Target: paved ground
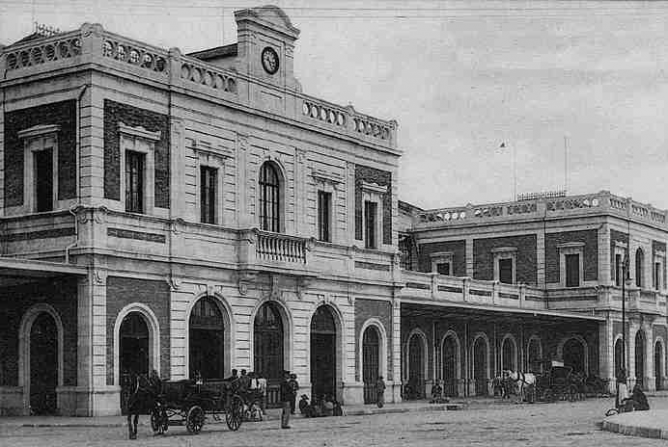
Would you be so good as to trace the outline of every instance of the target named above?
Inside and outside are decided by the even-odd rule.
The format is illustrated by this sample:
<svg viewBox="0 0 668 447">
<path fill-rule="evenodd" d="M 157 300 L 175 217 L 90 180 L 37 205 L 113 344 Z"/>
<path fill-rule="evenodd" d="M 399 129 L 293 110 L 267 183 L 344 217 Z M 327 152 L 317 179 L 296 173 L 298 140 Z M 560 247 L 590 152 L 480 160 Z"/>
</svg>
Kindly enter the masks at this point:
<svg viewBox="0 0 668 447">
<path fill-rule="evenodd" d="M 618 414 L 605 419 L 603 423 L 603 429 L 613 432 L 643 437 L 668 439 L 668 410 L 652 409 L 653 410 Z"/>
<path fill-rule="evenodd" d="M 238 432 L 231 432 L 223 425 L 209 425 L 197 436 L 188 435 L 184 427 L 171 427 L 167 436 L 153 437 L 148 426 L 139 427 L 139 441 L 127 441 L 127 431 L 121 427 L 22 427 L 0 424 L 0 445 L 13 447 L 36 446 L 102 446 L 106 447 L 134 445 L 151 446 L 228 446 L 287 447 L 300 446 L 335 447 L 380 446 L 384 447 L 405 446 L 530 446 L 638 446 L 665 446 L 665 441 L 652 439 L 630 437 L 600 430 L 599 426 L 607 409 L 613 405 L 613 399 L 590 399 L 575 403 L 561 402 L 550 404 L 521 405 L 486 401 L 471 403 L 466 411 L 455 411 L 415 412 L 314 419 L 294 418 L 291 430 L 280 430 L 276 420 L 244 424 Z M 668 397 L 649 398 L 653 409 L 668 410 Z"/>
</svg>

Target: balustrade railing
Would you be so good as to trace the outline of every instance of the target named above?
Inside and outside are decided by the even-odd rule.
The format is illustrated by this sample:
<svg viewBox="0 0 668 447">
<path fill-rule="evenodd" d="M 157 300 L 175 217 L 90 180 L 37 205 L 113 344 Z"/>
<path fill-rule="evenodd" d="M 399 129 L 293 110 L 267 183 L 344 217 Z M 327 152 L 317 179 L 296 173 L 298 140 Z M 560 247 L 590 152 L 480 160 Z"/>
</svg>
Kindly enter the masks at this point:
<svg viewBox="0 0 668 447">
<path fill-rule="evenodd" d="M 180 63 L 180 79 L 189 82 L 212 89 L 212 90 L 234 94 L 236 95 L 238 90 L 237 81 L 231 72 L 202 62 L 195 58 L 183 56 Z"/>
<path fill-rule="evenodd" d="M 258 231 L 257 236 L 257 255 L 259 259 L 298 263 L 306 263 L 307 259 L 306 256 L 307 252 L 310 248 L 310 241 L 306 239 L 282 234 Z"/>
<path fill-rule="evenodd" d="M 16 48 L 5 53 L 6 64 L 6 68 L 8 72 L 18 69 L 37 66 L 75 57 L 81 55 L 82 51 L 82 47 L 81 32 L 79 30 L 72 32 L 59 34 L 49 37 L 40 38 L 28 41 L 22 44 L 18 44 Z"/>
</svg>

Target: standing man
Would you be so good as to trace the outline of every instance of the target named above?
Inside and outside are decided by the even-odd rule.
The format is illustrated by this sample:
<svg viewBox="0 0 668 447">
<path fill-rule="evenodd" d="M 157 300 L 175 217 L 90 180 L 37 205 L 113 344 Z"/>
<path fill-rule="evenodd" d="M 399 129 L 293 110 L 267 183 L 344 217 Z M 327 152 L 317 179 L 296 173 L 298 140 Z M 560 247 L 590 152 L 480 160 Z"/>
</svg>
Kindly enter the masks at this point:
<svg viewBox="0 0 668 447">
<path fill-rule="evenodd" d="M 292 392 L 292 388 L 290 382 L 290 376 L 288 371 L 284 371 L 283 375 L 283 379 L 280 386 L 280 396 L 282 405 L 281 424 L 281 429 L 290 429 L 289 422 L 291 410 Z"/>
<path fill-rule="evenodd" d="M 261 410 L 263 415 L 266 415 L 266 401 L 267 383 L 267 379 L 263 377 L 262 373 L 257 373 L 257 383 L 260 401 Z"/>
<path fill-rule="evenodd" d="M 386 386 L 382 375 L 380 375 L 376 383 L 377 402 L 377 406 L 381 409 L 384 405 L 384 393 Z"/>
<path fill-rule="evenodd" d="M 297 375 L 293 373 L 294 374 L 290 374 L 290 384 L 292 392 L 292 398 L 290 407 L 291 409 L 291 414 L 295 414 L 296 401 L 296 397 L 298 393 L 299 387 L 299 385 L 297 379 Z"/>
</svg>

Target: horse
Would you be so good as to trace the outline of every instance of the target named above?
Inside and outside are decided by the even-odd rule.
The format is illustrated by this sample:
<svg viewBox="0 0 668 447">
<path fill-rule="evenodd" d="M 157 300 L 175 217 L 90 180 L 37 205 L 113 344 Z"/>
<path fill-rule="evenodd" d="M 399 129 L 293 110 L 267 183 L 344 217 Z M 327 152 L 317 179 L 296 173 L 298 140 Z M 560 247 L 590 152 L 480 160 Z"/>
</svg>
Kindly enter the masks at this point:
<svg viewBox="0 0 668 447">
<path fill-rule="evenodd" d="M 517 394 L 515 390 L 515 383 L 504 374 L 494 377 L 492 380 L 493 390 L 494 396 L 499 396 L 503 399 L 509 399 L 511 394 Z"/>
<path fill-rule="evenodd" d="M 518 401 L 520 402 L 524 401 L 526 392 L 530 394 L 528 399 L 529 403 L 533 403 L 536 384 L 536 376 L 532 373 L 515 372 L 504 368 L 503 375 L 507 385 L 509 381 L 517 389 Z"/>
<path fill-rule="evenodd" d="M 161 384 L 160 379 L 156 372 L 152 370 L 150 379 L 146 375 L 132 374 L 130 380 L 131 388 L 127 403 L 127 418 L 129 435 L 129 439 L 133 440 L 137 438 L 137 429 L 139 414 L 146 414 L 151 412 L 160 393 Z M 158 430 L 158 434 L 162 434 L 162 426 Z"/>
</svg>

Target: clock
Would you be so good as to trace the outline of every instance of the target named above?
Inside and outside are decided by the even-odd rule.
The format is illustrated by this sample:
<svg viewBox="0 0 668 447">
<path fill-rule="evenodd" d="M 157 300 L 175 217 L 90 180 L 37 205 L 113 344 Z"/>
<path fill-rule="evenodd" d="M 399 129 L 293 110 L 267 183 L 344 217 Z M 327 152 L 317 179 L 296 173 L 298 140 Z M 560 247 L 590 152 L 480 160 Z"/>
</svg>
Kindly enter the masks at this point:
<svg viewBox="0 0 668 447">
<path fill-rule="evenodd" d="M 275 74 L 278 70 L 279 66 L 279 58 L 277 52 L 273 48 L 269 47 L 265 47 L 261 53 L 261 57 L 262 65 L 266 72 L 271 75 Z"/>
</svg>

